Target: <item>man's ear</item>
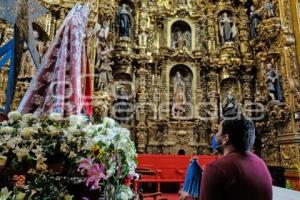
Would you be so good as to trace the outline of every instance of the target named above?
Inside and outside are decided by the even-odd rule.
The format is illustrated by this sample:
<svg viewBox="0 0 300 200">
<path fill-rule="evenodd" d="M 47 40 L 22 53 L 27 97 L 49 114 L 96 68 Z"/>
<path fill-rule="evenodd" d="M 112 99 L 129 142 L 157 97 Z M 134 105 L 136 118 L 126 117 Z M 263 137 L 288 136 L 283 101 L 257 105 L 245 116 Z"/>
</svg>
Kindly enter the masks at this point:
<svg viewBox="0 0 300 200">
<path fill-rule="evenodd" d="M 226 143 L 227 144 L 228 144 L 230 139 L 229 140 L 229 135 L 228 134 L 224 134 L 224 139 Z"/>
</svg>

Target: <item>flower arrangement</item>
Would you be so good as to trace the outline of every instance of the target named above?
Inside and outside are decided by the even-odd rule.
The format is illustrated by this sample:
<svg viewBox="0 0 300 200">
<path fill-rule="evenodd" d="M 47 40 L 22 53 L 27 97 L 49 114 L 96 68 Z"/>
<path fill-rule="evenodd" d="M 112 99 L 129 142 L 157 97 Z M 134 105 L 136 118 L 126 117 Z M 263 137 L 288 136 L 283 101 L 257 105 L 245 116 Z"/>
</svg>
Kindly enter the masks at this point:
<svg viewBox="0 0 300 200">
<path fill-rule="evenodd" d="M 130 134 L 127 129 L 118 127 L 113 119 L 108 118 L 104 118 L 103 123 L 99 125 L 92 125 L 87 127 L 84 131 L 87 136 L 87 140 L 86 147 L 89 151 L 88 157 L 81 160 L 78 170 L 82 174 L 87 175 L 86 185 L 92 189 L 98 189 L 100 186 L 99 181 L 103 180 L 107 187 L 112 188 L 116 186 L 114 189 L 107 190 L 106 196 L 112 199 L 132 199 L 133 194 L 127 185 L 123 185 L 124 179 L 131 179 L 136 177 L 135 171 L 136 165 L 136 153 L 134 145 L 130 138 Z"/>
<path fill-rule="evenodd" d="M 30 197 L 40 199 L 61 199 L 63 193 L 65 198 L 71 199 L 70 193 L 68 185 L 83 183 L 91 190 L 102 191 L 107 199 L 120 199 L 124 200 L 133 198 L 132 190 L 123 183 L 129 178 L 135 177 L 136 159 L 136 153 L 134 145 L 130 138 L 130 134 L 128 130 L 118 126 L 113 119 L 107 118 L 103 118 L 102 123 L 98 124 L 94 124 L 85 116 L 72 115 L 66 118 L 56 113 L 39 117 L 33 114 L 26 114 L 22 115 L 17 112 L 11 112 L 8 116 L 8 121 L 2 122 L 0 128 L 0 174 L 26 174 L 28 179 L 28 184 L 21 188 L 26 194 L 26 198 Z M 61 167 L 57 170 L 52 169 L 52 163 L 60 163 Z"/>
</svg>

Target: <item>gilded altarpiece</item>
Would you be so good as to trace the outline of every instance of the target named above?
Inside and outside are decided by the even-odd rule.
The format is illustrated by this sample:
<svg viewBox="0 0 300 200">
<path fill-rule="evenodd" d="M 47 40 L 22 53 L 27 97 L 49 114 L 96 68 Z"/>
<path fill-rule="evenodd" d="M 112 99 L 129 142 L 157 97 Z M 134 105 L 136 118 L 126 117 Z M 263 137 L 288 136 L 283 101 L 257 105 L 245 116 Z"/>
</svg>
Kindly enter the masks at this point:
<svg viewBox="0 0 300 200">
<path fill-rule="evenodd" d="M 118 122 L 132 131 L 139 153 L 190 154 L 211 154 L 211 137 L 227 108 L 238 106 L 254 119 L 257 137 L 254 149 L 270 166 L 286 168 L 286 175 L 296 187 L 300 188 L 297 170 L 300 166 L 300 94 L 299 71 L 294 30 L 295 9 L 291 9 L 291 0 L 263 0 L 259 1 L 243 0 L 189 0 L 185 1 L 175 0 L 90 0 L 90 4 L 92 9 L 87 32 L 91 71 L 95 73 L 94 97 L 95 121 L 102 115 L 114 116 Z M 35 24 L 34 28 L 40 35 L 39 41 L 46 47 L 72 6 L 79 1 L 65 0 L 45 0 L 41 2 L 51 11 Z M 13 108 L 16 108 L 31 78 L 25 75 L 26 78 L 19 78 Z M 11 29 L 1 22 L 1 45 L 11 37 Z M 3 69 L 0 78 L 0 86 L 1 104 L 5 93 L 5 88 L 1 88 L 7 80 Z"/>
</svg>

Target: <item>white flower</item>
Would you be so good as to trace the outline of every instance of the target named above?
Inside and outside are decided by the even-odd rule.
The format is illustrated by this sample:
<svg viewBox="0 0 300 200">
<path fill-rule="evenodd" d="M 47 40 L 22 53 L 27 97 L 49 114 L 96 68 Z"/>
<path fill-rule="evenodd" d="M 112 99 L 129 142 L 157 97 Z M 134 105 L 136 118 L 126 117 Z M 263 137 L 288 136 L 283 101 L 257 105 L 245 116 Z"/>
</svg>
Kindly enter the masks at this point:
<svg viewBox="0 0 300 200">
<path fill-rule="evenodd" d="M 0 198 L 1 200 L 5 200 L 9 199 L 9 198 L 11 195 L 12 191 L 9 191 L 7 188 L 7 187 L 3 188 L 2 188 L 0 192 Z"/>
<path fill-rule="evenodd" d="M 110 177 L 115 173 L 117 168 L 117 164 L 116 160 L 112 159 L 110 159 L 109 163 L 109 167 L 107 171 L 106 172 L 108 177 Z"/>
<path fill-rule="evenodd" d="M 5 127 L 1 127 L 0 131 L 1 133 L 12 134 L 14 130 L 14 128 L 7 126 L 3 126 Z"/>
<path fill-rule="evenodd" d="M 43 155 L 43 150 L 41 146 L 36 146 L 36 149 L 32 149 L 31 151 L 37 156 L 39 155 Z"/>
<path fill-rule="evenodd" d="M 117 133 L 116 129 L 107 128 L 106 131 L 108 141 L 109 140 L 114 140 L 115 136 L 116 138 Z"/>
<path fill-rule="evenodd" d="M 15 137 L 13 138 L 11 138 L 11 139 L 7 141 L 7 145 L 9 149 L 15 149 L 15 147 L 18 143 L 18 139 Z"/>
<path fill-rule="evenodd" d="M 21 113 L 20 113 L 16 111 L 12 111 L 14 112 L 10 112 L 8 115 L 8 118 L 11 123 L 12 123 L 21 119 L 22 116 Z"/>
<path fill-rule="evenodd" d="M 89 125 L 81 130 L 85 133 L 87 133 L 85 134 L 89 137 L 93 137 L 97 132 L 98 131 L 100 130 L 98 129 L 102 129 L 103 125 L 102 124 L 98 125 Z"/>
<path fill-rule="evenodd" d="M 15 197 L 16 200 L 24 200 L 26 195 L 26 194 L 22 192 L 18 192 L 16 196 Z"/>
<path fill-rule="evenodd" d="M 104 117 L 103 122 L 104 126 L 111 128 L 115 127 L 116 125 L 115 121 L 111 118 L 108 117 Z"/>
<path fill-rule="evenodd" d="M 22 120 L 20 124 L 21 128 L 25 128 L 30 126 L 29 125 L 28 122 L 23 121 Z"/>
<path fill-rule="evenodd" d="M 49 119 L 52 121 L 61 121 L 63 119 L 61 114 L 59 113 L 52 113 L 49 115 Z"/>
<path fill-rule="evenodd" d="M 42 127 L 40 123 L 37 123 L 32 125 L 32 129 L 36 134 L 40 129 L 41 131 Z"/>
<path fill-rule="evenodd" d="M 80 115 L 70 115 L 68 119 L 69 119 L 70 125 L 71 126 L 80 126 L 84 125 L 84 124 L 86 120 L 86 118 L 84 116 Z"/>
<path fill-rule="evenodd" d="M 83 150 L 91 150 L 93 146 L 94 147 L 97 143 L 94 139 L 95 138 L 85 137 L 85 143 L 83 147 Z"/>
<path fill-rule="evenodd" d="M 60 129 L 52 125 L 51 125 L 47 127 L 48 131 L 47 130 L 47 134 L 51 136 L 55 136 L 59 135 L 60 131 Z"/>
<path fill-rule="evenodd" d="M 72 159 L 77 157 L 77 154 L 73 151 L 72 150 L 69 154 L 68 158 L 71 158 Z"/>
<path fill-rule="evenodd" d="M 109 145 L 111 144 L 111 140 L 107 140 L 109 139 L 105 136 L 103 135 L 98 135 L 93 138 L 93 142 L 96 143 L 101 142 L 106 144 Z"/>
<path fill-rule="evenodd" d="M 129 187 L 125 185 L 121 185 L 119 196 L 118 200 L 119 199 L 126 200 L 132 199 L 134 195 L 130 187 Z"/>
<path fill-rule="evenodd" d="M 78 128 L 73 126 L 71 127 L 70 127 L 67 129 L 68 133 L 72 134 L 73 135 L 78 135 L 80 132 Z"/>
<path fill-rule="evenodd" d="M 61 152 L 66 153 L 68 152 L 68 145 L 66 143 L 62 143 L 60 147 Z"/>
<path fill-rule="evenodd" d="M 28 123 L 34 119 L 36 119 L 36 116 L 35 115 L 31 113 L 26 113 L 28 114 L 24 114 L 22 117 L 22 121 L 26 123 Z"/>
<path fill-rule="evenodd" d="M 21 131 L 21 136 L 27 139 L 29 139 L 32 135 L 33 131 L 34 132 L 32 128 L 26 127 L 27 128 L 23 128 Z"/>
<path fill-rule="evenodd" d="M 68 133 L 67 136 L 67 143 L 76 142 L 77 138 L 72 135 L 73 134 Z"/>
<path fill-rule="evenodd" d="M 19 162 L 22 162 L 23 158 L 28 156 L 29 152 L 29 150 L 25 148 L 19 148 L 19 146 L 16 146 L 15 150 L 12 151 L 16 154 L 17 158 L 18 163 Z"/>
</svg>

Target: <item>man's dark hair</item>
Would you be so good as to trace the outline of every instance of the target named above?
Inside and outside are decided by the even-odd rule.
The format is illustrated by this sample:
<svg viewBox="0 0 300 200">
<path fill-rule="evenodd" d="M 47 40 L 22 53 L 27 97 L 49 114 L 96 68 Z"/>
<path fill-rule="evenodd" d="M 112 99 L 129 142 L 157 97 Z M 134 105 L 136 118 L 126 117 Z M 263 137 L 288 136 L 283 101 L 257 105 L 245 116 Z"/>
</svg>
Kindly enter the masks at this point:
<svg viewBox="0 0 300 200">
<path fill-rule="evenodd" d="M 241 116 L 241 117 L 233 119 L 225 119 L 222 124 L 223 134 L 227 134 L 229 135 L 230 143 L 239 151 L 243 152 L 247 151 L 251 149 L 254 143 L 255 137 L 255 131 L 253 122 L 251 120 L 244 118 L 246 117 Z"/>
</svg>

